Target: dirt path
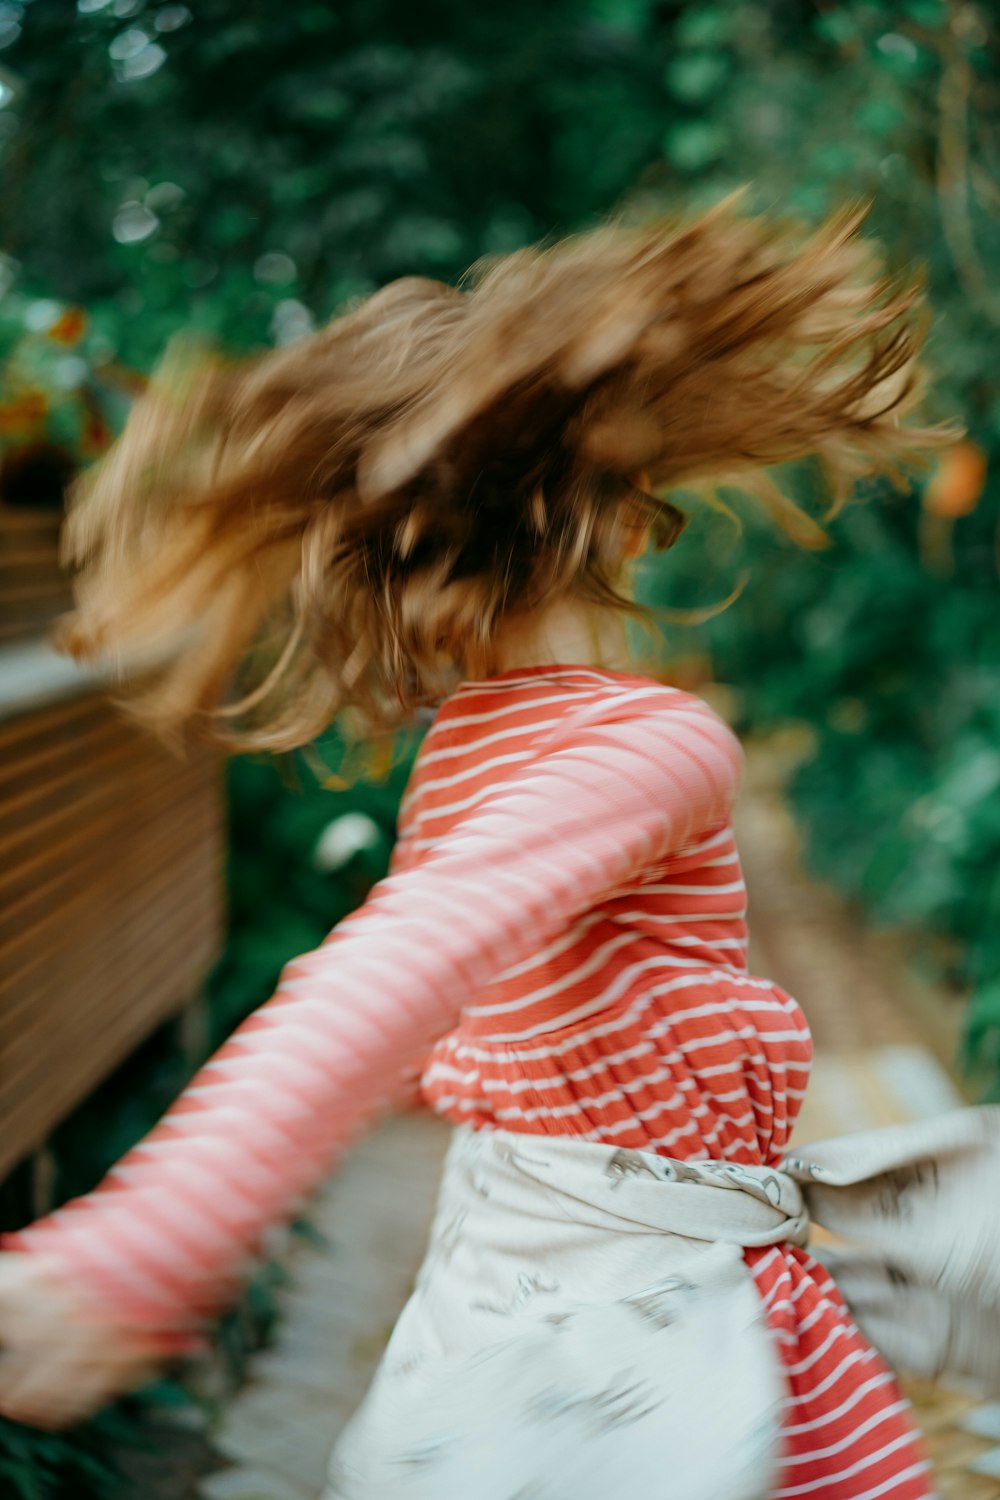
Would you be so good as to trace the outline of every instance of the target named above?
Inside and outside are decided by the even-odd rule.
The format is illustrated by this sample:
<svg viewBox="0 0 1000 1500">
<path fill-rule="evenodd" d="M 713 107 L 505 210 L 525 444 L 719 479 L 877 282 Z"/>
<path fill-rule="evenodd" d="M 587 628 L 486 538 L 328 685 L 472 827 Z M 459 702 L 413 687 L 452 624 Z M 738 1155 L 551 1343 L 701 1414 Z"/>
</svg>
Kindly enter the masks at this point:
<svg viewBox="0 0 1000 1500">
<path fill-rule="evenodd" d="M 816 1049 L 809 1095 L 795 1134 L 798 1142 L 935 1114 L 963 1103 L 954 1065 L 962 1010 L 952 997 L 930 991 L 909 971 L 904 942 L 896 935 L 866 929 L 859 914 L 834 892 L 803 874 L 799 858 L 799 836 L 780 791 L 786 768 L 782 755 L 763 747 L 749 752 L 747 779 L 735 822 L 749 896 L 750 969 L 775 980 L 798 999 L 808 1017 Z"/>
</svg>

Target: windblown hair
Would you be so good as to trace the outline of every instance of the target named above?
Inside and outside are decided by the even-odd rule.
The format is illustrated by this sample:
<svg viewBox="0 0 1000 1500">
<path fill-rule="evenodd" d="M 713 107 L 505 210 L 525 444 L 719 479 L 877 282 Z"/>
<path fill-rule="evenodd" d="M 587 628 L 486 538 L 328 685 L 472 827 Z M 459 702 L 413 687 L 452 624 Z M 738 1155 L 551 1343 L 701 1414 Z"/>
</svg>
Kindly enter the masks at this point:
<svg viewBox="0 0 1000 1500">
<path fill-rule="evenodd" d="M 152 662 L 136 711 L 163 731 L 184 729 L 229 747 L 287 748 L 307 743 L 346 707 L 372 728 L 396 725 L 457 679 L 487 671 L 500 622 L 570 594 L 630 609 L 620 584 L 625 531 L 648 521 L 659 546 L 670 545 L 685 519 L 664 496 L 674 487 L 733 485 L 749 492 L 803 545 L 822 544 L 824 531 L 783 495 L 767 469 L 812 454 L 824 465 L 834 509 L 860 475 L 888 471 L 950 438 L 942 428 L 904 428 L 899 421 L 919 396 L 915 358 L 923 332 L 918 285 L 890 280 L 861 230 L 864 210 L 843 211 L 815 232 L 742 214 L 732 200 L 691 222 L 606 227 L 550 246 L 528 249 L 476 266 L 459 289 L 418 277 L 395 281 L 306 340 L 243 363 L 173 350 L 105 461 L 79 483 L 68 530 L 69 552 L 80 565 L 76 607 L 60 638 L 73 654 Z"/>
</svg>

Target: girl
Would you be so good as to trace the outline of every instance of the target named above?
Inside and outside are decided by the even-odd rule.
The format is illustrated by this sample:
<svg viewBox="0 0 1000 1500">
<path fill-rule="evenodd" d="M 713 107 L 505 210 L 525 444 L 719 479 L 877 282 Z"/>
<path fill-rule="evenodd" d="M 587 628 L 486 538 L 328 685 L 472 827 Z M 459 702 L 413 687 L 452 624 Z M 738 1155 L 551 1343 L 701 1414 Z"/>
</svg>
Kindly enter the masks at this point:
<svg viewBox="0 0 1000 1500">
<path fill-rule="evenodd" d="M 309 743 L 338 713 L 369 729 L 399 725 L 421 705 L 440 704 L 407 790 L 392 873 L 320 949 L 290 963 L 275 996 L 210 1061 L 159 1126 L 90 1195 L 13 1238 L 0 1264 L 0 1405 L 7 1415 L 52 1427 L 78 1418 L 189 1341 L 233 1292 L 266 1226 L 289 1213 L 418 1059 L 424 1097 L 458 1125 L 427 1262 L 372 1391 L 333 1458 L 327 1500 L 647 1496 L 926 1500 L 931 1484 L 904 1399 L 805 1241 L 806 1214 L 796 1181 L 826 1169 L 784 1157 L 810 1069 L 809 1029 L 795 1000 L 746 968 L 745 895 L 730 822 L 742 758 L 732 733 L 700 699 L 629 670 L 627 560 L 675 541 L 684 521 L 663 492 L 724 481 L 747 489 L 803 542 L 822 534 L 780 494 L 768 467 L 815 454 L 836 507 L 859 475 L 887 469 L 948 435 L 899 425 L 916 396 L 914 289 L 884 279 L 851 211 L 811 235 L 740 215 L 730 203 L 687 225 L 603 229 L 547 249 L 525 250 L 476 271 L 460 290 L 415 278 L 392 284 L 309 340 L 241 367 L 172 360 L 80 497 L 70 532 L 83 573 L 65 644 L 78 654 L 154 653 L 136 707 L 161 732 L 187 728 L 229 748 L 285 749 Z"/>
</svg>

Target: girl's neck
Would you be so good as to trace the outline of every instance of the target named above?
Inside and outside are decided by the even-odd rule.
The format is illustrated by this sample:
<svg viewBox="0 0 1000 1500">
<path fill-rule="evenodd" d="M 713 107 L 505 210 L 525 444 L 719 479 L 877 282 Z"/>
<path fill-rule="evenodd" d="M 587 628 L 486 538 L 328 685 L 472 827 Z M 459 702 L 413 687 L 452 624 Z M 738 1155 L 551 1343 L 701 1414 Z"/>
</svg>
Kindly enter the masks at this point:
<svg viewBox="0 0 1000 1500">
<path fill-rule="evenodd" d="M 552 665 L 588 665 L 612 671 L 627 671 L 632 665 L 624 616 L 620 612 L 565 598 L 532 615 L 513 619 L 505 623 L 494 645 L 493 670 L 499 673 L 520 667 Z"/>
</svg>

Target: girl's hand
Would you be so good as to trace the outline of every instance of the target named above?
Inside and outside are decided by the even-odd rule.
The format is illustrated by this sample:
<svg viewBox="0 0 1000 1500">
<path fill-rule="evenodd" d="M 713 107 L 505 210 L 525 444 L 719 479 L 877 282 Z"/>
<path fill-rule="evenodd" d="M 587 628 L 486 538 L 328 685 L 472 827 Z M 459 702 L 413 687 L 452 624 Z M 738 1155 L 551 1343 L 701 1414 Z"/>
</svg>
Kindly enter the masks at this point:
<svg viewBox="0 0 1000 1500">
<path fill-rule="evenodd" d="M 0 1416 L 50 1430 L 68 1427 L 86 1418 L 115 1397 L 145 1382 L 157 1371 L 148 1340 L 134 1331 L 114 1326 L 86 1306 L 68 1273 L 57 1263 L 27 1252 L 0 1253 Z"/>
</svg>

